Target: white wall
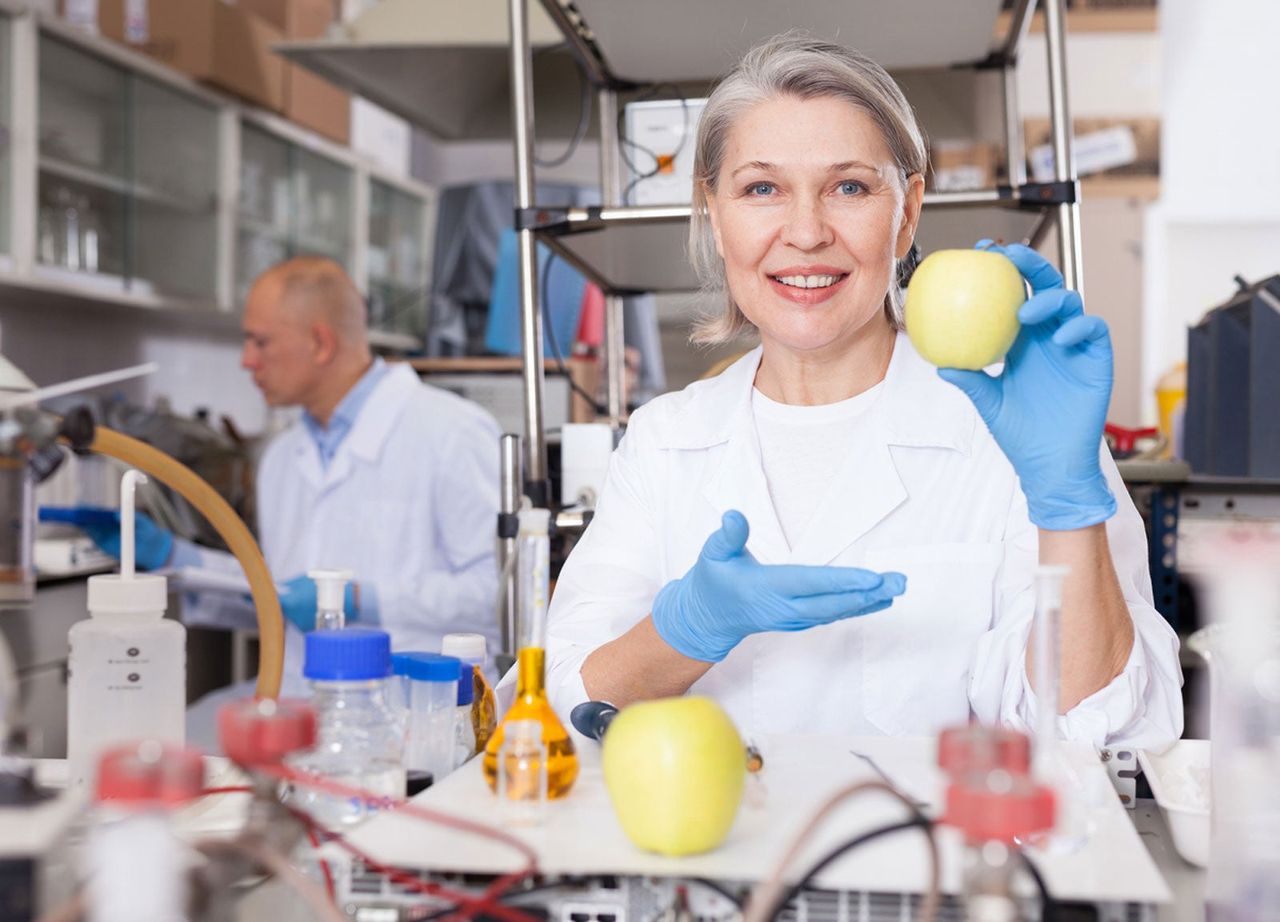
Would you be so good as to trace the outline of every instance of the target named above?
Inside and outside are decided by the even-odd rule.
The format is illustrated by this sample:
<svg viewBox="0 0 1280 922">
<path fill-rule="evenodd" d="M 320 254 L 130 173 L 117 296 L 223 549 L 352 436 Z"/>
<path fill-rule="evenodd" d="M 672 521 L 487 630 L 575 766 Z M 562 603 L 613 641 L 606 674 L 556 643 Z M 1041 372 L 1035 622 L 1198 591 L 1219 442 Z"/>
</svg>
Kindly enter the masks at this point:
<svg viewBox="0 0 1280 922">
<path fill-rule="evenodd" d="M 1168 366 L 1186 358 L 1186 327 L 1234 291 L 1232 277 L 1238 273 L 1251 280 L 1280 271 L 1280 120 L 1275 119 L 1277 75 L 1274 38 L 1280 35 L 1280 4 L 1270 0 L 1162 0 L 1160 22 L 1163 49 L 1162 90 L 1164 101 L 1161 202 L 1147 212 L 1147 255 L 1144 306 L 1145 346 L 1142 375 L 1148 392 Z"/>
</svg>

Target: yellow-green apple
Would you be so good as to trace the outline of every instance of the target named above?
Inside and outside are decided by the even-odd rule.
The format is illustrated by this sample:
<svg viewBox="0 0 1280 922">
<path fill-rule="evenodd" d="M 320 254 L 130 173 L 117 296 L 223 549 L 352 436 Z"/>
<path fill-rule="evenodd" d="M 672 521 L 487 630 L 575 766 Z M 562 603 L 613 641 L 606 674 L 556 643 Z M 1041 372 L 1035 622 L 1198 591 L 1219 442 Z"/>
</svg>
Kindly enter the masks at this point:
<svg viewBox="0 0 1280 922">
<path fill-rule="evenodd" d="M 610 725 L 603 742 L 603 767 L 605 782 L 616 814 L 628 838 L 639 848 L 671 856 L 696 854 L 716 848 L 730 832 L 742 797 L 746 765 L 744 745 L 733 723 L 717 703 L 707 697 L 689 696 L 642 702 L 624 708 Z"/>
<path fill-rule="evenodd" d="M 1024 279 L 1015 265 L 1000 252 L 952 249 L 936 251 L 924 259 L 914 272 L 908 287 L 905 306 L 905 320 L 908 334 L 917 351 L 927 360 L 940 367 L 978 370 L 1002 360 L 1019 332 L 1018 310 L 1026 298 Z"/>
</svg>

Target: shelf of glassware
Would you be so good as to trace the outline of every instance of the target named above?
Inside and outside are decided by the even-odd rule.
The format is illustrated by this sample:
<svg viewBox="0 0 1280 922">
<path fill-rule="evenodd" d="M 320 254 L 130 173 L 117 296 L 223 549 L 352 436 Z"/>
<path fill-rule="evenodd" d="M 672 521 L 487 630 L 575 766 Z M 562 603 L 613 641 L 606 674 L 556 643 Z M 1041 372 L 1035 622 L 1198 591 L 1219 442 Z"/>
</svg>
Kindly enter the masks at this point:
<svg viewBox="0 0 1280 922">
<path fill-rule="evenodd" d="M 117 291 L 212 305 L 217 298 L 217 249 L 218 108 L 53 34 L 41 34 L 38 46 L 36 276 L 69 284 L 82 283 L 87 292 Z"/>
<path fill-rule="evenodd" d="M 429 273 L 435 201 L 431 191 L 424 187 L 411 188 L 377 176 L 369 176 L 367 244 L 365 267 L 371 331 L 389 344 L 393 342 L 420 347 L 425 336 L 429 307 Z"/>
<path fill-rule="evenodd" d="M 332 258 L 349 271 L 353 269 L 355 252 L 354 201 L 355 172 L 352 166 L 319 153 L 271 131 L 263 124 L 245 119 L 241 121 L 237 220 L 236 301 L 241 303 L 255 277 L 279 261 L 298 255 L 317 255 Z"/>
</svg>

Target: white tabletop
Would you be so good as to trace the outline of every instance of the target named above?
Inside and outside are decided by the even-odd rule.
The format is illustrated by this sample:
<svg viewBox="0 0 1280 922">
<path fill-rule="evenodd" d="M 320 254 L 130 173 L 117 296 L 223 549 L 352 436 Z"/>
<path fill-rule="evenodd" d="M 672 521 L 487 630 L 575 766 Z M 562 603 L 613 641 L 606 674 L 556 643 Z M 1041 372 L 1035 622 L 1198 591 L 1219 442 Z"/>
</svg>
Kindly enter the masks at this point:
<svg viewBox="0 0 1280 922">
<path fill-rule="evenodd" d="M 943 790 L 941 776 L 934 766 L 934 742 L 927 739 L 780 737 L 761 740 L 766 769 L 748 783 L 766 786 L 757 806 L 745 802 L 726 842 L 708 854 L 677 859 L 648 854 L 632 846 L 617 823 L 604 786 L 597 746 L 580 752 L 581 771 L 574 789 L 566 799 L 551 804 L 545 825 L 531 830 L 510 830 L 537 851 L 542 873 L 697 876 L 728 880 L 756 880 L 768 873 L 817 804 L 841 785 L 877 777 L 851 750 L 869 754 L 905 792 L 930 804 L 926 812 L 937 815 Z M 1095 830 L 1087 846 L 1072 854 L 1036 856 L 1051 890 L 1058 899 L 1104 902 L 1165 903 L 1171 893 L 1117 797 L 1106 797 L 1090 812 Z M 437 828 L 408 816 L 391 813 L 374 818 L 351 833 L 351 840 L 381 862 L 397 867 L 499 874 L 520 867 L 521 856 L 489 840 Z M 835 863 L 815 881 L 824 888 L 881 892 L 921 892 L 926 884 L 926 852 L 920 834 L 912 830 L 871 844 Z M 871 794 L 848 802 L 831 815 L 799 859 L 796 872 L 850 836 L 904 818 L 903 807 L 883 794 Z M 503 824 L 498 804 L 483 780 L 479 760 L 474 760 L 416 799 L 421 805 L 492 825 Z M 962 845 L 953 829 L 939 832 L 945 890 L 959 892 Z M 1071 759 L 1090 780 L 1109 787 L 1104 769 L 1090 749 L 1070 749 Z"/>
</svg>

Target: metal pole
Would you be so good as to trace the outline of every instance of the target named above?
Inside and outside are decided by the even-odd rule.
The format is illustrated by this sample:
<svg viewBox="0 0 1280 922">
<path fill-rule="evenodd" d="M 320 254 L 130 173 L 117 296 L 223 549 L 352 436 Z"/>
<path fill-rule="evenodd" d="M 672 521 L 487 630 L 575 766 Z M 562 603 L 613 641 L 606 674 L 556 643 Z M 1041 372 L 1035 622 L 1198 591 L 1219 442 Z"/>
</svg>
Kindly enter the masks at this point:
<svg viewBox="0 0 1280 922">
<path fill-rule="evenodd" d="M 1005 66 L 1002 74 L 1008 179 L 1008 184 L 1016 188 L 1024 185 L 1027 180 L 1025 143 L 1019 103 L 1017 85 L 1016 62 L 1010 61 Z"/>
<path fill-rule="evenodd" d="M 1055 159 L 1055 181 L 1076 183 L 1076 171 L 1072 146 L 1070 110 L 1067 95 L 1065 51 L 1065 25 L 1064 0 L 1046 0 L 1044 5 L 1048 67 L 1050 114 L 1053 135 L 1052 140 Z M 1059 237 L 1060 264 L 1066 287 L 1081 290 L 1083 284 L 1079 205 L 1077 184 L 1077 201 L 1056 206 Z"/>
<path fill-rule="evenodd" d="M 525 407 L 525 491 L 535 507 L 547 508 L 550 500 L 546 442 L 543 427 L 543 396 L 544 374 L 542 323 L 538 300 L 536 240 L 533 230 L 523 227 L 517 231 L 518 245 L 522 342 L 522 361 Z M 515 166 L 516 210 L 523 212 L 534 207 L 534 159 L 532 69 L 532 55 L 528 33 L 527 0 L 509 0 L 511 88 L 512 93 Z"/>
<path fill-rule="evenodd" d="M 521 448 L 519 435 L 507 433 L 500 438 L 500 504 L 498 560 L 500 569 L 500 588 L 501 600 L 497 613 L 500 631 L 501 648 L 496 655 L 514 657 L 517 640 L 516 576 L 512 562 L 516 554 L 517 539 L 512 518 L 519 510 L 522 483 L 520 455 Z M 499 661 L 499 670 L 503 673 L 510 664 Z"/>
<path fill-rule="evenodd" d="M 624 392 L 625 368 L 624 305 L 622 297 L 607 293 L 605 304 L 605 361 L 607 376 L 607 407 L 610 426 L 616 431 L 621 427 L 625 412 Z M 597 94 L 600 125 L 600 158 L 602 202 L 606 207 L 621 205 L 622 183 L 617 127 L 618 111 L 616 90 L 602 86 Z"/>
</svg>

